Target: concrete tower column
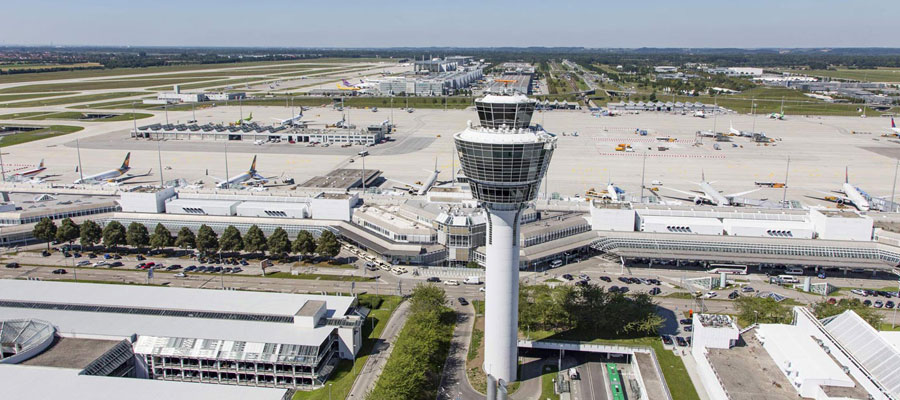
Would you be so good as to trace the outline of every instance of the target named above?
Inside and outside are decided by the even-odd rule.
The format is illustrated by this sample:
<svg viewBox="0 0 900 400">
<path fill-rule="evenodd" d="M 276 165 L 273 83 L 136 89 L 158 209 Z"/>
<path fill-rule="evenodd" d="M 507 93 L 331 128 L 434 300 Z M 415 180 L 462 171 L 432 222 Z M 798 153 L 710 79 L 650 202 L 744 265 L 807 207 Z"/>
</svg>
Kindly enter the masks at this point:
<svg viewBox="0 0 900 400">
<path fill-rule="evenodd" d="M 496 207 L 488 204 L 484 207 L 488 216 L 488 226 L 489 234 L 487 238 L 486 255 L 487 260 L 485 286 L 485 332 L 490 332 L 485 338 L 485 359 L 483 367 L 486 373 L 506 382 L 514 382 L 517 377 L 517 346 L 513 345 L 517 342 L 519 276 L 519 222 L 520 208 Z"/>
</svg>

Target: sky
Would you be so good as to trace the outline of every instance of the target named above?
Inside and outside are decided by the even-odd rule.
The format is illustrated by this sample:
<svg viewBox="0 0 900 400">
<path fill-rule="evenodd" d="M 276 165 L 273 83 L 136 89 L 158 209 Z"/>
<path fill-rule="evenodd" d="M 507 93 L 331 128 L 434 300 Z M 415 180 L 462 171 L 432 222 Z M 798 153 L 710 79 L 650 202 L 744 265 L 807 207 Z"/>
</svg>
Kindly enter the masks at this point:
<svg viewBox="0 0 900 400">
<path fill-rule="evenodd" d="M 900 2 L 896 0 L 758 0 L 751 1 L 719 0 L 562 1 L 444 0 L 393 1 L 223 0 L 149 0 L 2 0 L 4 18 L 0 28 L 0 45 L 197 46 L 300 47 L 490 47 L 563 46 L 603 48 L 668 47 L 686 48 L 719 47 L 751 48 L 846 47 L 899 47 Z"/>
</svg>

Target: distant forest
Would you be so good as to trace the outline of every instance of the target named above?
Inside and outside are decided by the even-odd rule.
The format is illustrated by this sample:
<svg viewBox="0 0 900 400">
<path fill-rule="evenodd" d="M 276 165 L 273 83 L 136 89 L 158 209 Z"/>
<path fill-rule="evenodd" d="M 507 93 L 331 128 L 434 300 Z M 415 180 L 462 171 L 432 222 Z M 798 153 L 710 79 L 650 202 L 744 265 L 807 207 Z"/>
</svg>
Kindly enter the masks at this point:
<svg viewBox="0 0 900 400">
<path fill-rule="evenodd" d="M 863 69 L 879 67 L 900 67 L 900 48 L 856 48 L 748 49 L 708 48 L 698 49 L 646 48 L 632 49 L 564 47 L 492 48 L 372 48 L 346 49 L 324 48 L 187 48 L 165 47 L 128 48 L 120 47 L 0 47 L 0 62 L 17 62 L 70 64 L 92 62 L 102 64 L 104 68 L 139 67 L 192 64 L 209 64 L 325 58 L 330 57 L 357 58 L 414 59 L 452 55 L 469 55 L 492 62 L 519 61 L 538 63 L 553 59 L 567 59 L 587 65 L 594 63 L 641 66 L 658 65 L 680 65 L 689 62 L 726 66 L 787 67 L 821 69 L 836 66 Z M 45 72 L 55 69 L 19 69 L 8 73 Z"/>
</svg>

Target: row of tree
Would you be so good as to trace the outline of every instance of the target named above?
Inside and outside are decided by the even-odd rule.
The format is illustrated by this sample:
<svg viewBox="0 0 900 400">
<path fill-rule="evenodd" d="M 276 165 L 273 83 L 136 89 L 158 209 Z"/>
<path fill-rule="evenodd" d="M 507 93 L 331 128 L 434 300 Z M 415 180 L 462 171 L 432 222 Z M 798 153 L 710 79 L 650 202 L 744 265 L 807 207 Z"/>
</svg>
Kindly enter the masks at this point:
<svg viewBox="0 0 900 400">
<path fill-rule="evenodd" d="M 288 254 L 297 254 L 303 256 L 314 254 L 330 258 L 336 257 L 340 251 L 340 244 L 332 231 L 324 230 L 317 240 L 309 231 L 301 231 L 293 241 L 284 229 L 277 227 L 268 238 L 257 225 L 251 226 L 243 236 L 235 226 L 228 226 L 220 236 L 213 229 L 206 225 L 201 225 L 195 234 L 190 228 L 182 227 L 175 237 L 161 222 L 151 234 L 145 225 L 134 221 L 126 228 L 118 221 L 111 221 L 102 228 L 94 221 L 88 220 L 79 225 L 69 218 L 63 219 L 58 227 L 50 218 L 44 218 L 34 227 L 33 234 L 36 238 L 49 242 L 55 240 L 61 242 L 72 243 L 77 240 L 84 246 L 89 247 L 102 243 L 105 247 L 114 249 L 121 245 L 127 245 L 137 249 L 152 248 L 157 250 L 172 246 L 183 249 L 197 249 L 203 254 L 210 254 L 218 252 L 241 252 L 269 254 L 283 257 Z"/>
<path fill-rule="evenodd" d="M 546 285 L 522 286 L 519 292 L 519 328 L 525 331 L 550 331 L 556 333 L 572 332 L 589 333 L 594 338 L 610 339 L 654 335 L 663 324 L 663 318 L 657 312 L 657 306 L 647 293 L 639 293 L 627 296 L 618 292 L 609 292 L 603 287 L 592 284 L 574 286 L 562 285 L 552 288 Z"/>
<path fill-rule="evenodd" d="M 374 389 L 365 396 L 368 400 L 431 399 L 435 398 L 446 356 L 447 357 L 454 327 L 455 313 L 446 305 L 446 295 L 443 288 L 430 284 L 416 286 L 410 299 L 409 317 L 396 342 L 395 347 L 378 380 Z"/>
</svg>

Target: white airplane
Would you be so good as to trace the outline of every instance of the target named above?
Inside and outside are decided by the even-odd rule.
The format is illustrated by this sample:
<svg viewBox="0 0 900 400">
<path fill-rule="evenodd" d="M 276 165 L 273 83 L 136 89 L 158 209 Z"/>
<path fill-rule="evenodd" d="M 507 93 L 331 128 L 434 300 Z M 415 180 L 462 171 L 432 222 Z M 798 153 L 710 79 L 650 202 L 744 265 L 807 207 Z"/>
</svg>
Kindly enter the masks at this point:
<svg viewBox="0 0 900 400">
<path fill-rule="evenodd" d="M 733 122 L 731 122 L 730 125 L 729 131 L 730 133 L 738 136 L 747 137 L 752 137 L 754 132 L 749 131 L 745 131 L 739 130 L 733 127 Z"/>
<path fill-rule="evenodd" d="M 439 175 L 441 171 L 437 170 L 437 159 L 435 162 L 435 167 L 433 171 L 424 170 L 430 173 L 429 177 L 421 184 L 413 184 L 407 183 L 400 181 L 395 181 L 397 182 L 407 186 L 407 187 L 401 189 L 407 189 L 412 188 L 412 190 L 415 190 L 417 195 L 425 195 L 436 183 Z"/>
<path fill-rule="evenodd" d="M 684 191 L 666 186 L 662 186 L 662 188 L 690 196 L 692 196 L 692 201 L 696 204 L 701 204 L 706 203 L 718 206 L 725 206 L 740 205 L 736 199 L 747 194 L 755 192 L 761 189 L 755 189 L 747 191 L 730 194 L 723 194 L 712 186 L 712 182 L 705 181 L 705 174 L 701 174 L 701 182 L 697 183 L 700 189 L 699 191 Z"/>
<path fill-rule="evenodd" d="M 293 125 L 297 123 L 299 123 L 303 116 L 302 109 L 300 113 L 299 113 L 295 116 L 287 119 L 273 118 L 275 120 L 281 125 Z"/>
<path fill-rule="evenodd" d="M 785 115 L 782 113 L 772 113 L 767 116 L 771 119 L 782 120 L 784 119 Z"/>
<path fill-rule="evenodd" d="M 693 117 L 705 118 L 706 116 L 704 112 L 704 111 L 701 110 L 699 111 L 694 112 Z"/>
<path fill-rule="evenodd" d="M 102 172 L 97 174 L 86 176 L 75 181 L 74 184 L 89 184 L 112 183 L 119 183 L 135 177 L 149 176 L 152 171 L 152 169 L 145 174 L 129 174 L 130 166 L 130 151 L 126 156 L 120 168 L 115 169 Z"/>
<path fill-rule="evenodd" d="M 256 168 L 256 164 L 257 156 L 254 156 L 249 170 L 226 180 L 225 179 L 215 178 L 218 182 L 215 186 L 220 189 L 228 188 L 249 183 L 263 183 L 268 182 L 268 179 L 258 174 Z"/>
<path fill-rule="evenodd" d="M 602 197 L 610 200 L 616 202 L 623 201 L 625 196 L 625 191 L 622 189 L 616 186 L 610 181 L 608 184 L 604 193 L 601 193 Z"/>
<path fill-rule="evenodd" d="M 896 125 L 893 117 L 891 117 L 891 131 L 895 134 L 900 135 L 900 127 L 899 129 Z"/>
<path fill-rule="evenodd" d="M 39 164 L 36 168 L 30 169 L 12 174 L 11 176 L 13 177 L 26 178 L 30 178 L 35 177 L 46 170 L 45 164 L 42 158 Z"/>
<path fill-rule="evenodd" d="M 845 167 L 845 180 L 840 191 L 844 195 L 836 198 L 836 202 L 841 205 L 845 204 L 849 204 L 861 211 L 868 211 L 871 207 L 869 200 L 867 199 L 868 195 L 858 188 L 849 183 L 848 167 Z M 835 197 L 833 192 L 819 192 L 829 196 L 830 197 Z"/>
</svg>

